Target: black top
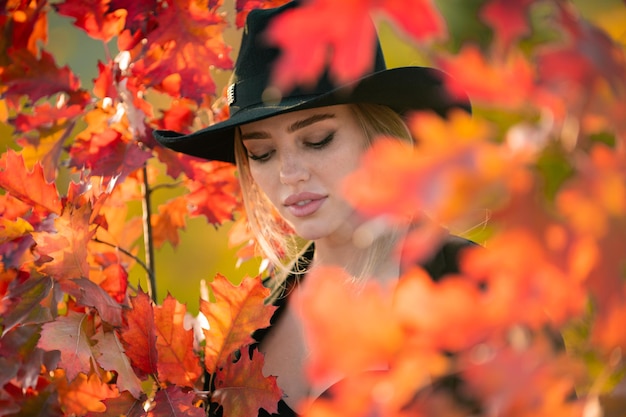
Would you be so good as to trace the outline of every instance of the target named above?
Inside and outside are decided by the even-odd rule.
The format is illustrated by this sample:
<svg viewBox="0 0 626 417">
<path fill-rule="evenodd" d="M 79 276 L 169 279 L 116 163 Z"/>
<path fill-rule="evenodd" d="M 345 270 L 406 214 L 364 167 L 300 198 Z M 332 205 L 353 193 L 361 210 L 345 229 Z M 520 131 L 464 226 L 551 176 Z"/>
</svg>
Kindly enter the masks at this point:
<svg viewBox="0 0 626 417">
<path fill-rule="evenodd" d="M 454 236 L 449 235 L 440 248 L 431 259 L 421 265 L 429 274 L 434 281 L 438 281 L 447 274 L 459 273 L 458 261 L 461 250 L 466 247 L 476 245 L 473 242 Z M 285 310 L 289 296 L 285 296 L 296 282 L 296 274 L 291 274 L 287 279 L 286 284 L 281 287 L 277 294 L 273 294 L 273 303 L 277 308 L 272 317 L 268 328 L 258 330 L 252 335 L 256 341 L 255 345 L 259 345 L 273 327 L 280 319 Z M 296 417 L 298 416 L 282 399 L 278 404 L 278 409 L 277 414 L 271 414 L 263 409 L 259 409 L 259 417 Z M 314 252 L 312 245 L 298 262 L 299 270 L 305 270 L 307 265 L 311 262 Z M 452 378 L 442 383 L 447 387 L 453 387 L 458 385 L 458 381 Z"/>
</svg>

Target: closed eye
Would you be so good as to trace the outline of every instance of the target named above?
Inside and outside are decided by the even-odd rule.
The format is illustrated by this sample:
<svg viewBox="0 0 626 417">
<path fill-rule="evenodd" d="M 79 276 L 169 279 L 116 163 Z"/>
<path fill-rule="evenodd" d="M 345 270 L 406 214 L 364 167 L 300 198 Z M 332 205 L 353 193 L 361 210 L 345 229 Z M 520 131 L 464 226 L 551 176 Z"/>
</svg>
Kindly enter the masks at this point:
<svg viewBox="0 0 626 417">
<path fill-rule="evenodd" d="M 256 155 L 249 152 L 248 153 L 248 158 L 255 161 L 264 162 L 269 160 L 273 151 L 271 151 L 260 155 Z"/>
<path fill-rule="evenodd" d="M 332 132 L 326 137 L 322 140 L 318 142 L 310 142 L 306 143 L 306 147 L 307 146 L 314 149 L 321 149 L 328 145 L 334 138 L 336 132 Z"/>
</svg>

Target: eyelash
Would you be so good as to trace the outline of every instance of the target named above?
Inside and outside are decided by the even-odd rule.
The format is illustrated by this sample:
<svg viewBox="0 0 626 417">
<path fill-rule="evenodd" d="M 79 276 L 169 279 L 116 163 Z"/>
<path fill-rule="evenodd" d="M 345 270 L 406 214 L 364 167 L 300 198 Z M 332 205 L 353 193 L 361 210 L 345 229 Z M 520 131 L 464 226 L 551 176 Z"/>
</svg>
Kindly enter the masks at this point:
<svg viewBox="0 0 626 417">
<path fill-rule="evenodd" d="M 315 149 L 322 149 L 326 147 L 334 138 L 336 132 L 332 132 L 326 137 L 322 140 L 318 142 L 310 143 L 311 142 L 305 143 L 306 146 Z M 254 161 L 260 162 L 264 162 L 268 161 L 273 152 L 274 151 L 269 152 L 261 155 L 255 155 L 251 153 L 248 153 L 248 158 Z"/>
</svg>

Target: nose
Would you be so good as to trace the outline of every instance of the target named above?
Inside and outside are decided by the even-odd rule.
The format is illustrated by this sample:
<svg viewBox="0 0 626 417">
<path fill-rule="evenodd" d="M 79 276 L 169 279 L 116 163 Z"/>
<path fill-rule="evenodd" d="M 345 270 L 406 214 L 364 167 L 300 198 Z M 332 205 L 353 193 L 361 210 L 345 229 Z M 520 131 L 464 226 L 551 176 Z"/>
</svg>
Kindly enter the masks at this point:
<svg viewBox="0 0 626 417">
<path fill-rule="evenodd" d="M 294 185 L 301 181 L 307 180 L 309 176 L 309 172 L 304 162 L 301 158 L 297 158 L 294 154 L 289 153 L 281 155 L 280 178 L 281 183 L 285 185 Z"/>
</svg>

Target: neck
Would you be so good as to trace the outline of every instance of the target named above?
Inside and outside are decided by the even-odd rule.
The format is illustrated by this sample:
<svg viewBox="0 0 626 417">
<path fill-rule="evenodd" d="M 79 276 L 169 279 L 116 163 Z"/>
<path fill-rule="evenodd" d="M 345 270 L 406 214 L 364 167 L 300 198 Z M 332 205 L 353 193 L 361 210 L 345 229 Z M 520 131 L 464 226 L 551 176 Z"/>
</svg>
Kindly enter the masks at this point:
<svg viewBox="0 0 626 417">
<path fill-rule="evenodd" d="M 330 239 L 315 240 L 315 254 L 312 267 L 333 266 L 340 266 L 349 274 L 359 280 L 364 278 L 368 279 L 372 277 L 381 281 L 398 278 L 399 274 L 399 260 L 396 255 L 396 247 L 404 238 L 406 230 L 385 233 L 364 245 L 363 242 L 352 238 L 339 241 Z"/>
</svg>

